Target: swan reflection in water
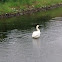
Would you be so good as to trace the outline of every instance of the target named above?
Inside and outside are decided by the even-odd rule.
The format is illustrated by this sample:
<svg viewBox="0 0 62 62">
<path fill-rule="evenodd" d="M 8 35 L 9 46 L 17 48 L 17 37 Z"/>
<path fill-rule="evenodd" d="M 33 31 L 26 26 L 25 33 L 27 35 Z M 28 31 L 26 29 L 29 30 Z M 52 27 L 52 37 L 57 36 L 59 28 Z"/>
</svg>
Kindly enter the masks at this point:
<svg viewBox="0 0 62 62">
<path fill-rule="evenodd" d="M 33 47 L 34 54 L 33 52 L 33 54 L 35 58 L 39 59 L 41 55 L 41 42 L 40 38 L 38 39 L 32 39 Z M 37 60 L 37 62 L 40 62 L 40 60 Z"/>
<path fill-rule="evenodd" d="M 40 38 L 38 39 L 32 39 L 33 47 L 38 48 L 38 50 L 41 46 L 41 42 Z"/>
</svg>

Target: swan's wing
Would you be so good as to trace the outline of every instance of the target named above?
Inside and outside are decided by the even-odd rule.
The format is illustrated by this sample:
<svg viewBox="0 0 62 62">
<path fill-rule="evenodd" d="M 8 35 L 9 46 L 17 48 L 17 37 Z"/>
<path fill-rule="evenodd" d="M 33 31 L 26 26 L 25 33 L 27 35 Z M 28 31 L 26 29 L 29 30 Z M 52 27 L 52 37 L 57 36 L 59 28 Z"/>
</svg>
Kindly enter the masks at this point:
<svg viewBox="0 0 62 62">
<path fill-rule="evenodd" d="M 39 37 L 40 36 L 40 32 L 36 31 L 34 31 L 32 35 L 32 37 Z"/>
</svg>

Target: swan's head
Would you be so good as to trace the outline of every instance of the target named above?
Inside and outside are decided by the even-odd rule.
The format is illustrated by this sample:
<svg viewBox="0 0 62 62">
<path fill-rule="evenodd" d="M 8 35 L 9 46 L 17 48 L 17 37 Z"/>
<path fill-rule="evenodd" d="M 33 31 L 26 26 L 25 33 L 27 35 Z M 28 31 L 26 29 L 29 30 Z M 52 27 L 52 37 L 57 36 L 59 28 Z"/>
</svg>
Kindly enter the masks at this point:
<svg viewBox="0 0 62 62">
<path fill-rule="evenodd" d="M 38 24 L 36 27 L 37 31 L 40 31 L 39 26 Z"/>
<path fill-rule="evenodd" d="M 39 26 L 40 25 L 35 26 L 38 28 Z"/>
</svg>

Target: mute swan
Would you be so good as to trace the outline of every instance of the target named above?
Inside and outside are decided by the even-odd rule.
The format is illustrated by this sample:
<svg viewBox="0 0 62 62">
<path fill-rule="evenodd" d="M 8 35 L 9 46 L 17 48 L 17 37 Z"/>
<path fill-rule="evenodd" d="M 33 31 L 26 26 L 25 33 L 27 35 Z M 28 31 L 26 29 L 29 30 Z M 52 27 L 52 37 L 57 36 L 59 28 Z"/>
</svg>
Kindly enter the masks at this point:
<svg viewBox="0 0 62 62">
<path fill-rule="evenodd" d="M 40 32 L 39 25 L 37 25 L 36 28 L 37 31 L 35 31 L 32 33 L 32 37 L 35 38 L 39 38 L 40 36 Z"/>
</svg>

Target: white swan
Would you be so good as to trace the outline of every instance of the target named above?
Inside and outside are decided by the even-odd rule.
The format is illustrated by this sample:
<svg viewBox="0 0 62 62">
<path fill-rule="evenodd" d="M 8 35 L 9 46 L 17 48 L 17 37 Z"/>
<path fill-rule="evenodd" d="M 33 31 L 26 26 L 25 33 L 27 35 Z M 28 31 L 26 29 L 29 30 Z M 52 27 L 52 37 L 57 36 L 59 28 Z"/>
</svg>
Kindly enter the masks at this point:
<svg viewBox="0 0 62 62">
<path fill-rule="evenodd" d="M 37 31 L 35 31 L 32 33 L 32 37 L 35 38 L 39 38 L 40 36 L 40 32 L 39 25 L 37 25 L 36 28 Z"/>
</svg>

